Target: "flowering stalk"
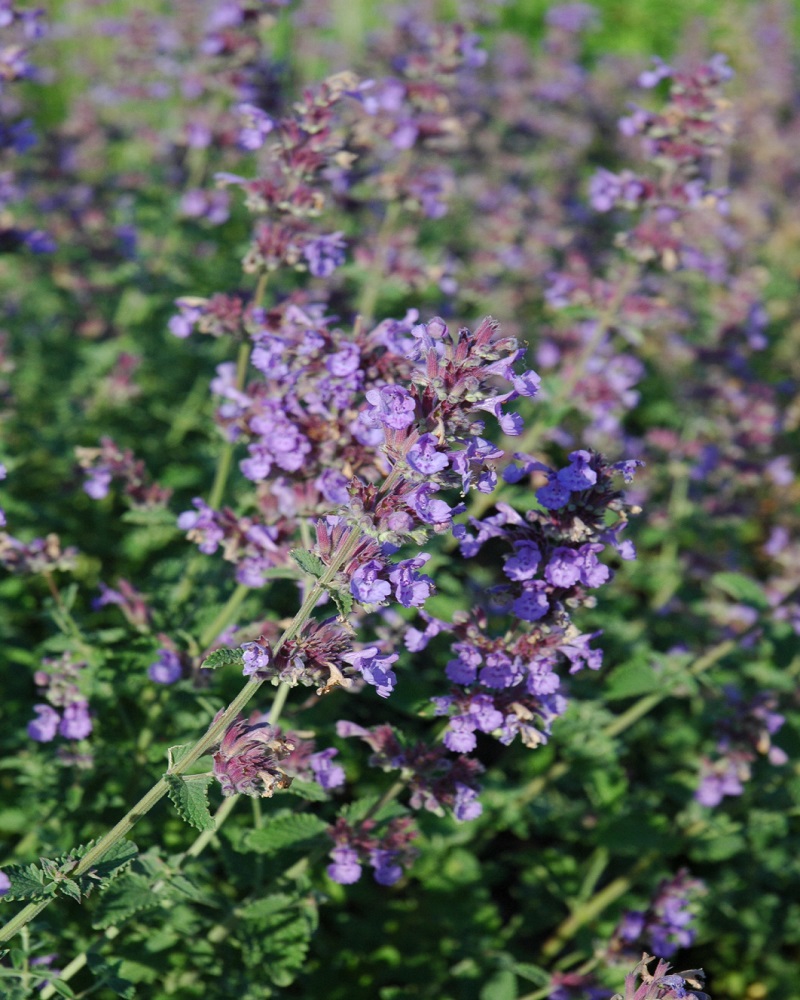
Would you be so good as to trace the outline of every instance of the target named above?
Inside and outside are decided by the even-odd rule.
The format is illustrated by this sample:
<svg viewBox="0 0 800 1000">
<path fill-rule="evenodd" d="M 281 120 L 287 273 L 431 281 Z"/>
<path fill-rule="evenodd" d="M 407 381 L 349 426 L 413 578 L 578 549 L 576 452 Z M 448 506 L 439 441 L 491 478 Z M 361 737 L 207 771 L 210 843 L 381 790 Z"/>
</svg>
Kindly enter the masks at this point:
<svg viewBox="0 0 800 1000">
<path fill-rule="evenodd" d="M 122 818 L 114 827 L 90 848 L 71 872 L 71 878 L 76 879 L 91 869 L 110 849 L 127 835 L 142 816 L 146 815 L 169 791 L 167 778 L 161 778 Z M 181 759 L 171 767 L 169 773 L 178 776 L 185 773 L 198 760 L 219 742 L 231 723 L 254 696 L 262 685 L 262 680 L 254 679 L 244 686 L 237 697 L 218 715 L 203 737 L 194 744 Z M 346 548 L 337 554 L 323 575 L 311 588 L 301 608 L 276 644 L 277 651 L 302 628 L 323 591 L 355 548 L 355 537 Z M 0 929 L 0 941 L 9 940 L 49 905 L 53 897 L 26 906 Z M 286 698 L 287 687 L 282 694 L 282 701 Z M 277 722 L 277 715 L 270 721 Z"/>
</svg>

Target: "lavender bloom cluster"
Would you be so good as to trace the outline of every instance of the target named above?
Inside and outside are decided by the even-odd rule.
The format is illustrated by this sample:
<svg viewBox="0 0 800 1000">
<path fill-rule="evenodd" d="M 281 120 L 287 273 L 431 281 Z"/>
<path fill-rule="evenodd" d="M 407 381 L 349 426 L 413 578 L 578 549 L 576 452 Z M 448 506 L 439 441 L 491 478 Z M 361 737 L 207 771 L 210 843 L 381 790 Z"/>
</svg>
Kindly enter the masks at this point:
<svg viewBox="0 0 800 1000">
<path fill-rule="evenodd" d="M 88 703 L 82 692 L 79 681 L 87 663 L 73 659 L 67 652 L 58 660 L 47 659 L 42 662 L 42 668 L 33 675 L 40 694 L 47 701 L 34 706 L 35 717 L 27 726 L 28 735 L 36 742 L 45 743 L 53 741 L 57 735 L 72 741 L 84 740 L 91 734 L 93 726 Z"/>
<path fill-rule="evenodd" d="M 695 939 L 696 932 L 691 925 L 695 917 L 694 903 L 697 897 L 705 888 L 701 881 L 690 877 L 686 870 L 681 870 L 676 876 L 661 883 L 647 910 L 632 910 L 626 912 L 613 935 L 609 948 L 610 954 L 623 953 L 627 956 L 634 956 L 645 946 L 667 959 L 681 948 L 689 947 Z"/>
<path fill-rule="evenodd" d="M 715 759 L 706 758 L 701 762 L 700 781 L 694 798 L 704 806 L 715 807 L 727 796 L 737 796 L 743 793 L 745 784 L 751 777 L 752 763 L 760 756 L 764 756 L 772 765 L 779 766 L 788 762 L 788 755 L 779 747 L 771 745 L 771 737 L 781 729 L 785 716 L 775 711 L 777 697 L 766 692 L 748 701 L 735 689 L 730 687 L 725 691 L 728 709 L 726 716 L 718 724 L 718 739 Z"/>
</svg>

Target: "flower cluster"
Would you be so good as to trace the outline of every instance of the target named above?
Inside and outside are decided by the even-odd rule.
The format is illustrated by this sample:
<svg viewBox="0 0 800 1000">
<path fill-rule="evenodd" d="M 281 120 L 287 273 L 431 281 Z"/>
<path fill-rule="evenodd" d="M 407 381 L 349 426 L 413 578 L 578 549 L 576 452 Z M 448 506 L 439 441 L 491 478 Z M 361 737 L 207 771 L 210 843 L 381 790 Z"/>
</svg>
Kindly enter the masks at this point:
<svg viewBox="0 0 800 1000">
<path fill-rule="evenodd" d="M 591 601 L 590 592 L 610 580 L 611 570 L 597 558 L 609 546 L 625 559 L 635 558 L 632 545 L 618 537 L 628 517 L 621 493 L 611 485 L 612 474 L 621 473 L 629 479 L 637 463 L 625 462 L 610 465 L 593 452 L 573 451 L 568 466 L 556 471 L 527 456 L 519 455 L 520 465 L 510 466 L 503 475 L 512 482 L 532 473 L 547 475 L 548 481 L 536 494 L 542 509 L 530 511 L 523 517 L 507 504 L 498 503 L 498 513 L 457 529 L 463 555 L 475 557 L 487 543 L 506 549 L 502 570 L 505 581 L 488 590 L 490 606 L 476 609 L 471 617 L 452 624 L 454 658 L 447 665 L 446 674 L 454 686 L 451 694 L 434 699 L 437 714 L 449 716 L 444 742 L 454 752 L 469 752 L 477 746 L 477 732 L 493 735 L 506 745 L 518 735 L 527 746 L 536 747 L 547 740 L 553 720 L 564 712 L 567 705 L 557 668 L 564 663 L 571 675 L 586 667 L 599 670 L 603 654 L 589 644 L 598 633 L 582 635 L 571 622 L 571 610 Z M 487 628 L 489 613 L 508 616 L 515 627 L 494 638 Z M 409 638 L 415 651 L 425 647 L 432 632 L 414 630 Z M 607 512 L 613 512 L 617 523 L 608 527 Z"/>
<path fill-rule="evenodd" d="M 611 1000 L 711 1000 L 708 994 L 700 991 L 705 979 L 702 969 L 685 970 L 679 973 L 670 973 L 670 965 L 662 959 L 658 959 L 653 973 L 649 973 L 648 966 L 656 959 L 644 952 L 642 959 L 625 979 L 625 995 L 615 995 Z"/>
<path fill-rule="evenodd" d="M 17 101 L 13 95 L 15 82 L 38 79 L 39 71 L 29 60 L 29 45 L 44 34 L 43 10 L 36 8 L 23 9 L 8 1 L 0 10 L 0 247 L 6 252 L 23 246 L 36 253 L 51 252 L 55 247 L 52 237 L 42 229 L 31 229 L 15 220 L 14 209 L 24 198 L 26 185 L 21 172 L 16 174 L 18 158 L 37 143 L 32 121 L 21 114 Z"/>
<path fill-rule="evenodd" d="M 333 861 L 326 870 L 333 881 L 346 885 L 354 883 L 360 879 L 364 862 L 372 867 L 375 881 L 382 885 L 392 885 L 402 877 L 404 866 L 410 865 L 417 853 L 410 845 L 415 833 L 408 819 L 400 817 L 389 821 L 383 831 L 378 834 L 376 820 L 366 819 L 354 827 L 341 817 L 328 832 L 335 845 L 329 854 Z"/>
<path fill-rule="evenodd" d="M 370 765 L 386 771 L 399 770 L 410 792 L 409 802 L 412 808 L 426 810 L 442 816 L 447 808 L 458 822 L 463 822 L 477 818 L 483 810 L 478 798 L 480 790 L 477 780 L 484 768 L 478 761 L 465 755 L 451 756 L 443 745 L 429 745 L 420 741 L 406 746 L 391 725 L 382 725 L 368 729 L 346 720 L 337 722 L 337 735 L 343 738 L 356 737 L 366 742 L 373 752 L 369 760 Z"/>
<path fill-rule="evenodd" d="M 122 483 L 125 495 L 133 506 L 146 508 L 164 506 L 171 495 L 171 490 L 149 482 L 144 463 L 136 458 L 130 449 L 121 450 L 111 438 L 104 437 L 99 448 L 82 447 L 76 448 L 76 457 L 86 477 L 83 489 L 93 499 L 98 500 L 107 496 L 112 482 L 116 479 Z"/>
<path fill-rule="evenodd" d="M 28 724 L 27 730 L 30 738 L 38 742 L 50 742 L 58 735 L 70 740 L 83 740 L 91 734 L 93 727 L 88 703 L 81 690 L 79 679 L 86 666 L 85 662 L 74 660 L 68 652 L 58 660 L 47 659 L 42 661 L 42 668 L 33 675 L 41 696 L 48 702 L 33 706 L 37 717 Z"/>
<path fill-rule="evenodd" d="M 242 717 L 237 718 L 227 729 L 213 758 L 213 773 L 221 787 L 223 795 L 244 794 L 255 797 L 271 797 L 276 790 L 287 788 L 291 783 L 291 778 L 278 768 L 278 763 L 288 757 L 294 749 L 294 743 L 287 737 L 281 737 L 273 726 L 268 723 L 265 716 L 256 711 L 246 720 Z"/>
<path fill-rule="evenodd" d="M 696 931 L 690 926 L 695 918 L 694 902 L 698 894 L 705 889 L 701 881 L 691 878 L 686 870 L 681 870 L 676 876 L 661 883 L 652 901 L 646 910 L 627 911 L 617 927 L 609 948 L 610 953 L 636 954 L 643 944 L 662 957 L 669 958 L 680 948 L 690 947 L 695 938 Z"/>
<path fill-rule="evenodd" d="M 705 758 L 701 763 L 700 784 L 695 794 L 696 800 L 705 806 L 713 807 L 719 804 L 725 796 L 740 796 L 744 790 L 744 784 L 751 777 L 751 766 L 758 754 L 765 756 L 770 763 L 777 766 L 787 763 L 788 756 L 782 749 L 771 744 L 771 738 L 784 724 L 784 716 L 774 710 L 778 699 L 767 692 L 747 701 L 735 688 L 726 688 L 727 715 L 718 722 L 717 755 L 715 759 Z"/>
</svg>

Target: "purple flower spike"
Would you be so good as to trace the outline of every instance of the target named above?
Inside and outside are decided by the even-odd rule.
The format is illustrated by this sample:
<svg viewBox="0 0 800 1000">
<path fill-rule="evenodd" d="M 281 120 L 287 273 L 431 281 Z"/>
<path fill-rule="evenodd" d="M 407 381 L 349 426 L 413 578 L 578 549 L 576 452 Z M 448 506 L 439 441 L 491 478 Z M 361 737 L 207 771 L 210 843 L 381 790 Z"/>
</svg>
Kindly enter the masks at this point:
<svg viewBox="0 0 800 1000">
<path fill-rule="evenodd" d="M 276 765 L 296 748 L 291 740 L 279 737 L 276 730 L 262 719 L 257 711 L 247 720 L 239 716 L 230 726 L 222 739 L 219 749 L 213 756 L 213 773 L 220 783 L 223 795 L 228 796 L 238 793 L 256 797 L 271 797 L 275 790 L 289 787 L 291 780 Z"/>
</svg>

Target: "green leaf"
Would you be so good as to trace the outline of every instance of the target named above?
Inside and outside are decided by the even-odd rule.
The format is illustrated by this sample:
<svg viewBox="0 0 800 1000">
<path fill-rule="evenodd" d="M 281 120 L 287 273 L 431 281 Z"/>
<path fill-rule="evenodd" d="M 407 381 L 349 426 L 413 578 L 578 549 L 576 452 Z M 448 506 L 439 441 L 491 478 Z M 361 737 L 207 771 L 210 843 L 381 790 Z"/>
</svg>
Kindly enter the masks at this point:
<svg viewBox="0 0 800 1000">
<path fill-rule="evenodd" d="M 330 595 L 335 603 L 338 611 L 341 618 L 347 619 L 352 611 L 354 601 L 350 592 L 342 589 L 328 591 Z"/>
<path fill-rule="evenodd" d="M 296 795 L 305 800 L 310 801 L 326 801 L 329 797 L 327 792 L 316 782 L 303 781 L 299 779 L 295 778 L 289 788 L 285 790 L 287 793 Z"/>
<path fill-rule="evenodd" d="M 250 920 L 261 920 L 295 906 L 297 901 L 290 895 L 283 893 L 279 893 L 263 897 L 243 907 L 236 913 L 243 918 Z"/>
<path fill-rule="evenodd" d="M 213 776 L 209 774 L 181 776 L 166 773 L 165 778 L 169 786 L 168 794 L 182 819 L 200 831 L 210 830 L 214 829 L 214 822 L 209 810 L 208 797 L 208 786 L 213 780 Z"/>
<path fill-rule="evenodd" d="M 44 881 L 44 871 L 34 864 L 27 865 L 11 865 L 2 869 L 10 881 L 10 886 L 2 897 L 3 901 L 32 901 L 39 900 L 53 896 L 57 889 L 52 883 L 45 886 Z"/>
<path fill-rule="evenodd" d="M 328 824 L 312 814 L 302 813 L 295 813 L 276 817 L 263 829 L 249 831 L 244 840 L 245 846 L 258 853 L 273 853 L 283 848 L 315 838 L 327 830 Z"/>
<path fill-rule="evenodd" d="M 68 1000 L 75 1000 L 76 995 L 67 982 L 60 979 L 56 979 L 54 980 L 49 980 L 56 994 L 65 998 Z"/>
<path fill-rule="evenodd" d="M 319 557 L 309 551 L 302 549 L 295 549 L 290 551 L 290 555 L 303 571 L 318 579 L 322 576 L 326 569 L 325 565 Z"/>
<path fill-rule="evenodd" d="M 193 744 L 183 744 L 181 745 L 176 745 L 168 748 L 168 769 L 170 770 L 176 766 L 187 754 L 193 747 Z"/>
<path fill-rule="evenodd" d="M 240 648 L 233 649 L 227 648 L 222 648 L 214 651 L 206 657 L 201 666 L 204 669 L 215 669 L 223 666 L 234 665 L 241 667 L 243 660 L 244 651 Z"/>
<path fill-rule="evenodd" d="M 751 606 L 760 610 L 769 610 L 770 604 L 761 585 L 750 577 L 736 572 L 717 572 L 711 578 L 711 583 L 736 601 Z"/>
<path fill-rule="evenodd" d="M 121 923 L 136 912 L 149 909 L 160 905 L 160 898 L 152 890 L 152 880 L 145 876 L 131 872 L 123 875 L 103 894 L 98 903 L 98 911 L 92 925 L 97 929 L 103 929 Z"/>
<path fill-rule="evenodd" d="M 63 879 L 58 882 L 58 888 L 61 893 L 78 902 L 81 902 L 81 889 L 78 882 L 71 879 Z"/>
<path fill-rule="evenodd" d="M 657 673 L 650 664 L 638 662 L 634 663 L 624 664 L 614 670 L 610 676 L 605 688 L 605 697 L 609 700 L 615 700 L 635 697 L 653 692 L 662 688 L 664 683 L 664 678 Z"/>
<path fill-rule="evenodd" d="M 99 882 L 105 887 L 111 879 L 121 874 L 122 870 L 138 856 L 138 848 L 134 842 L 123 839 L 112 845 L 90 869 L 77 880 L 82 892 L 87 895 Z"/>
<path fill-rule="evenodd" d="M 511 967 L 514 973 L 518 976 L 527 980 L 537 986 L 542 987 L 549 985 L 551 978 L 551 974 L 547 971 L 539 966 L 530 963 L 518 962 L 514 962 Z"/>
</svg>

